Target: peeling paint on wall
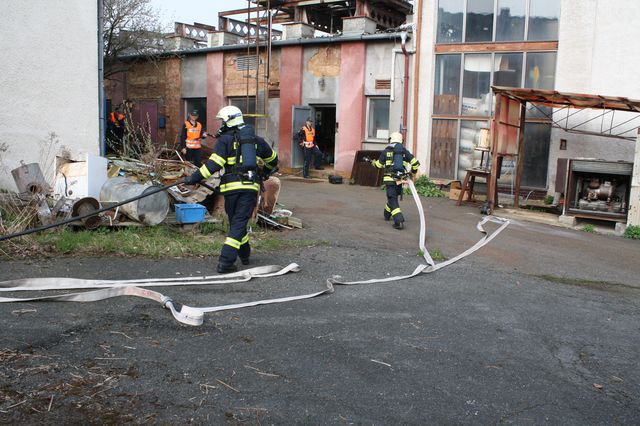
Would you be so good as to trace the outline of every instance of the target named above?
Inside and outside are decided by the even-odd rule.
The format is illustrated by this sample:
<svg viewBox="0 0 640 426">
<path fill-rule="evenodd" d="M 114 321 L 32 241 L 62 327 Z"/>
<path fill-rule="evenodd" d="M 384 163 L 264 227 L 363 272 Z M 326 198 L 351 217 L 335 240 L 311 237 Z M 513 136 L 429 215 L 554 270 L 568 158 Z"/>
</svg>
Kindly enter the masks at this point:
<svg viewBox="0 0 640 426">
<path fill-rule="evenodd" d="M 318 52 L 307 62 L 307 71 L 318 77 L 336 77 L 340 75 L 341 58 L 339 46 L 326 46 L 318 49 Z"/>
</svg>

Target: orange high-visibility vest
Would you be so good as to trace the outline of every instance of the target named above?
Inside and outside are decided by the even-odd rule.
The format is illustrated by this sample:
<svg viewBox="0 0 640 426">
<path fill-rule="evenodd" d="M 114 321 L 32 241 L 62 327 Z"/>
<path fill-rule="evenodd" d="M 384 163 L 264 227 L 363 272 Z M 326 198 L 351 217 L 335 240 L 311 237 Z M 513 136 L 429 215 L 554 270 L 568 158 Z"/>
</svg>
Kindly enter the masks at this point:
<svg viewBox="0 0 640 426">
<path fill-rule="evenodd" d="M 315 133 L 315 129 L 313 128 L 310 129 L 306 126 L 304 126 L 303 129 L 305 133 L 305 137 L 304 146 L 307 148 L 312 148 L 314 145 Z"/>
<path fill-rule="evenodd" d="M 201 138 L 200 140 L 201 134 L 202 126 L 200 122 L 196 122 L 195 126 L 191 124 L 189 120 L 185 121 L 185 126 L 187 131 L 187 135 L 185 143 L 187 148 L 192 149 L 201 149 Z"/>
<path fill-rule="evenodd" d="M 119 122 L 123 120 L 124 119 L 124 115 L 122 113 L 118 113 L 116 119 L 116 114 L 115 112 L 111 112 L 110 115 L 110 119 L 111 123 L 115 125 L 117 127 L 119 127 Z"/>
</svg>

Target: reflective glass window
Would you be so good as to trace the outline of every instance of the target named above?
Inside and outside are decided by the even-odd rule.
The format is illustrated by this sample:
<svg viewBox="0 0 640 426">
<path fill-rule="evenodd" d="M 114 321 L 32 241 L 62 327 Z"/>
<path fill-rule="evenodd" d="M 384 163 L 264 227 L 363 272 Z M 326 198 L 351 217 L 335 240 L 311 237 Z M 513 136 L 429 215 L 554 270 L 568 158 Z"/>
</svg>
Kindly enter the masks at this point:
<svg viewBox="0 0 640 426">
<path fill-rule="evenodd" d="M 496 53 L 494 61 L 494 78 L 493 85 L 497 86 L 516 87 L 522 87 L 522 71 L 523 53 Z"/>
<path fill-rule="evenodd" d="M 390 98 L 369 98 L 369 105 L 368 128 L 368 137 L 378 139 L 387 139 L 389 136 L 389 122 Z"/>
<path fill-rule="evenodd" d="M 455 115 L 459 115 L 460 77 L 461 55 L 457 54 L 455 55 L 436 55 L 436 62 L 434 92 L 434 114 Z"/>
<path fill-rule="evenodd" d="M 437 43 L 451 43 L 462 42 L 463 19 L 464 9 L 464 0 L 439 0 L 438 5 L 438 22 Z"/>
<path fill-rule="evenodd" d="M 481 151 L 477 149 L 480 143 L 483 133 L 481 129 L 488 129 L 490 124 L 486 121 L 474 121 L 462 120 L 460 126 L 460 134 L 458 154 L 458 161 L 457 180 L 464 180 L 466 173 L 466 169 L 473 168 L 480 168 L 486 166 L 490 155 L 488 151 Z"/>
<path fill-rule="evenodd" d="M 524 36 L 526 8 L 526 0 L 498 0 L 496 32 L 496 41 L 519 41 L 524 40 Z"/>
<path fill-rule="evenodd" d="M 553 90 L 555 85 L 556 53 L 554 52 L 541 52 L 539 53 L 528 53 L 527 56 L 525 87 L 529 88 Z"/>
<path fill-rule="evenodd" d="M 465 40 L 467 42 L 481 42 L 492 41 L 493 27 L 494 0 L 468 0 L 467 7 L 466 29 Z"/>
<path fill-rule="evenodd" d="M 492 62 L 491 54 L 467 54 L 464 58 L 463 87 L 462 110 L 462 115 L 479 116 L 486 116 L 490 115 L 491 95 L 490 90 L 490 86 Z"/>
<path fill-rule="evenodd" d="M 527 40 L 558 40 L 558 26 L 560 11 L 560 0 L 530 0 L 528 35 Z"/>
</svg>

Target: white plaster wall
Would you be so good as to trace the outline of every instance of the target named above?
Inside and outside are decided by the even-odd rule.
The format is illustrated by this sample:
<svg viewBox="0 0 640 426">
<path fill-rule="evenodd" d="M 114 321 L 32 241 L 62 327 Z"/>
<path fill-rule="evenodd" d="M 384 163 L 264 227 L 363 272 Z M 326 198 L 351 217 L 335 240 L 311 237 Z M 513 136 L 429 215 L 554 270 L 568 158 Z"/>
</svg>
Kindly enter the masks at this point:
<svg viewBox="0 0 640 426">
<path fill-rule="evenodd" d="M 97 0 L 3 0 L 0 18 L 0 50 L 4 58 L 0 61 L 0 144 L 6 144 L 8 151 L 0 153 L 0 188 L 16 190 L 9 170 L 19 166 L 22 160 L 26 163 L 43 161 L 40 151 L 57 151 L 62 145 L 73 154 L 85 152 L 99 156 L 99 104 Z M 50 132 L 55 132 L 60 142 L 50 149 L 47 145 Z"/>
<path fill-rule="evenodd" d="M 556 90 L 569 92 L 615 96 L 640 99 L 640 79 L 637 74 L 640 67 L 640 28 L 637 24 L 637 19 L 640 15 L 640 0 L 562 0 L 556 75 Z M 550 194 L 554 191 L 557 159 L 581 157 L 632 161 L 635 144 L 631 141 L 569 133 L 553 128 L 551 137 L 548 186 Z M 587 125 L 579 128 L 597 132 L 611 125 L 612 114 L 608 114 L 604 120 L 597 118 Z M 569 127 L 600 115 L 602 111 L 584 111 L 570 119 Z M 633 116 L 617 112 L 613 118 L 613 124 L 621 123 Z M 559 150 L 560 139 L 567 139 L 567 150 Z M 620 131 L 630 128 L 630 124 L 613 130 Z M 632 123 L 640 126 L 640 117 Z M 562 119 L 562 113 L 557 113 L 555 118 Z"/>
<path fill-rule="evenodd" d="M 375 80 L 387 80 L 391 79 L 393 61 L 391 52 L 395 49 L 399 50 L 401 47 L 400 43 L 388 42 L 384 43 L 367 43 L 366 47 L 365 68 L 365 96 L 369 97 L 382 96 L 391 96 L 391 90 L 381 90 L 375 88 Z M 404 61 L 404 54 L 395 54 L 395 69 L 394 80 L 392 83 L 394 90 L 394 100 L 390 102 L 389 121 L 389 133 L 399 131 L 402 123 L 403 93 Z M 368 143 L 364 149 L 381 149 L 386 145 L 387 141 L 380 142 L 374 139 L 367 139 Z M 369 113 L 367 104 L 366 118 Z"/>
<path fill-rule="evenodd" d="M 419 70 L 417 76 L 419 80 L 417 97 L 410 102 L 408 128 L 408 148 L 412 150 L 413 136 L 417 132 L 417 148 L 414 154 L 421 163 L 420 171 L 428 175 L 429 171 L 431 148 L 431 118 L 433 103 L 433 85 L 435 61 L 435 54 L 434 49 L 435 43 L 437 12 L 437 0 L 416 0 L 414 4 L 414 10 L 419 10 L 419 3 L 422 3 L 422 15 L 421 24 L 417 35 L 420 39 L 420 46 L 419 57 L 417 58 Z M 411 82 L 410 93 L 413 93 L 417 78 L 413 78 Z M 414 110 L 417 106 L 418 111 L 415 123 L 413 120 Z M 412 67 L 411 76 L 415 76 L 415 68 Z M 418 19 L 413 19 L 416 24 Z"/>
</svg>

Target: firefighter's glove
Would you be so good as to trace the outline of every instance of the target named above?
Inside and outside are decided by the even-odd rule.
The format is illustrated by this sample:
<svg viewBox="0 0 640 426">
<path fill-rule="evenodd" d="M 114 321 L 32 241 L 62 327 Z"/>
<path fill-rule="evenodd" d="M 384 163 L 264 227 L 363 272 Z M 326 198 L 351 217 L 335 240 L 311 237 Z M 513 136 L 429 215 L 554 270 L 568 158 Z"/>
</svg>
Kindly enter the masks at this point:
<svg viewBox="0 0 640 426">
<path fill-rule="evenodd" d="M 199 172 L 196 172 L 191 175 L 185 178 L 184 180 L 184 184 L 191 185 L 197 184 L 201 180 L 201 176 Z"/>
</svg>

